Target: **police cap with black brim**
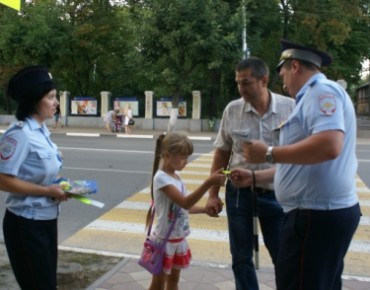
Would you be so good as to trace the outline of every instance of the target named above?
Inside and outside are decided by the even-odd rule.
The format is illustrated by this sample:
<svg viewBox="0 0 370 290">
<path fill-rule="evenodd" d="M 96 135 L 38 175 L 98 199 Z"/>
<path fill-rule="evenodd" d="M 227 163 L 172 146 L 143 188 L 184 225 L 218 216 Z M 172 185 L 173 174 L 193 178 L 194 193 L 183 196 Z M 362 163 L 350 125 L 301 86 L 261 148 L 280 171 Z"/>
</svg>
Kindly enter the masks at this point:
<svg viewBox="0 0 370 290">
<path fill-rule="evenodd" d="M 325 52 L 312 48 L 308 47 L 289 41 L 285 39 L 280 40 L 281 50 L 281 56 L 278 64 L 276 69 L 279 73 L 282 65 L 288 60 L 293 59 L 305 61 L 309 62 L 315 65 L 320 68 L 323 66 L 328 66 L 331 64 L 332 60 L 331 56 Z"/>
<path fill-rule="evenodd" d="M 41 85 L 46 85 L 50 87 L 50 89 L 55 89 L 55 84 L 53 80 L 51 75 L 46 67 L 39 65 L 31 65 L 20 70 L 11 78 L 9 82 L 7 94 L 14 100 L 19 103 L 26 99 L 29 92 Z"/>
</svg>

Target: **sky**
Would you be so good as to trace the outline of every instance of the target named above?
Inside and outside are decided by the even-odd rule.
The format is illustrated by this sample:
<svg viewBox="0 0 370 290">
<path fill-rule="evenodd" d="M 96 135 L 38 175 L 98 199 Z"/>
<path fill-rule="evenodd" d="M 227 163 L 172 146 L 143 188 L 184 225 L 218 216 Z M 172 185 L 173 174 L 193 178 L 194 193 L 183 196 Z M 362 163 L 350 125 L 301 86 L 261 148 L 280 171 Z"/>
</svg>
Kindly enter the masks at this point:
<svg viewBox="0 0 370 290">
<path fill-rule="evenodd" d="M 362 66 L 363 70 L 362 68 L 361 78 L 367 78 L 365 77 L 369 75 L 370 65 L 370 61 L 368 60 L 367 60 L 363 62 Z"/>
</svg>

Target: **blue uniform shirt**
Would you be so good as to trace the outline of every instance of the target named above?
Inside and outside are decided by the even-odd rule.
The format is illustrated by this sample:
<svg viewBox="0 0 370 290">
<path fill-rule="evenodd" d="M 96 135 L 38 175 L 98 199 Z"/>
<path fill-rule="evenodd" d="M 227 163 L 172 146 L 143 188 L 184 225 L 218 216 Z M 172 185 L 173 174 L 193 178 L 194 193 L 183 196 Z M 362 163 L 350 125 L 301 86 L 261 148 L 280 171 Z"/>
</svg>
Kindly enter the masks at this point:
<svg viewBox="0 0 370 290">
<path fill-rule="evenodd" d="M 336 83 L 327 79 L 321 72 L 311 77 L 298 93 L 296 99 L 297 105 L 280 132 L 280 145 L 297 143 L 311 135 L 328 130 L 339 130 L 344 132 L 344 142 L 341 153 L 336 159 L 312 165 L 284 164 L 277 164 L 276 172 L 274 180 L 276 195 L 278 200 L 282 205 L 285 212 L 298 208 L 322 210 L 326 210 L 346 208 L 355 205 L 358 201 L 356 190 L 355 177 L 357 169 L 356 146 L 356 121 L 354 107 L 350 98 L 343 88 Z"/>
<path fill-rule="evenodd" d="M 23 122 L 14 122 L 3 135 L 0 140 L 0 173 L 11 175 L 23 180 L 33 183 L 46 186 L 52 184 L 58 175 L 62 164 L 62 160 L 56 145 L 49 139 L 50 133 L 45 124 L 41 125 L 33 118 L 28 118 Z M 21 194 L 14 192 L 9 192 L 6 201 L 6 208 L 15 214 L 29 219 L 42 220 L 46 220 L 55 219 L 58 215 L 59 202 L 47 196 L 37 196 Z"/>
</svg>

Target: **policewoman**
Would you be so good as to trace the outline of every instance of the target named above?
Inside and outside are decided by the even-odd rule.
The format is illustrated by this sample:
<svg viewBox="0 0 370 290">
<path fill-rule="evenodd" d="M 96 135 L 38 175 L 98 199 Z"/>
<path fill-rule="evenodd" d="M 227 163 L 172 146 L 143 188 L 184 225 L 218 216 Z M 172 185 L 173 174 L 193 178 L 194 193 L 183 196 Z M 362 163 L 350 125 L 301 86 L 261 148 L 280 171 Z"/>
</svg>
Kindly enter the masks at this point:
<svg viewBox="0 0 370 290">
<path fill-rule="evenodd" d="M 17 103 L 16 120 L 6 131 L 0 139 L 0 190 L 7 192 L 6 205 L 6 210 L 3 222 L 3 232 L 7 251 L 14 274 L 21 289 L 34 290 L 52 290 L 57 288 L 57 220 L 59 212 L 59 203 L 68 198 L 58 185 L 52 183 L 57 178 L 62 165 L 62 160 L 56 145 L 50 139 L 50 133 L 45 123 L 46 120 L 52 118 L 59 103 L 56 97 L 56 89 L 51 75 L 45 67 L 39 66 L 30 66 L 21 70 L 10 79 L 8 87 L 8 95 Z"/>
<path fill-rule="evenodd" d="M 243 147 L 245 157 L 249 162 L 258 163 L 267 161 L 277 163 L 274 178 L 276 196 L 286 213 L 286 219 L 276 267 L 277 290 L 342 290 L 341 276 L 344 266 L 344 259 L 360 219 L 360 209 L 356 189 L 355 178 L 357 169 L 356 146 L 356 120 L 353 103 L 344 89 L 337 83 L 328 79 L 320 70 L 321 67 L 331 65 L 332 58 L 325 52 L 282 39 L 281 44 L 282 49 L 280 62 L 277 67 L 285 89 L 296 101 L 296 106 L 286 123 L 281 126 L 279 146 L 269 147 L 256 139 Z"/>
</svg>

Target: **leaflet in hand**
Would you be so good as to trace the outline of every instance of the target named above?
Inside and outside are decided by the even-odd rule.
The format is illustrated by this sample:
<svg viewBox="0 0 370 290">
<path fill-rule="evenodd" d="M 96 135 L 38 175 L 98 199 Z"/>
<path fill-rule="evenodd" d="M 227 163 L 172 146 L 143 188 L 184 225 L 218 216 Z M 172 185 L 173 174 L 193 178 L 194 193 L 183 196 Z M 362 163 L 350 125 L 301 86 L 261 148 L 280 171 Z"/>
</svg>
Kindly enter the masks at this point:
<svg viewBox="0 0 370 290">
<path fill-rule="evenodd" d="M 87 196 L 78 195 L 80 194 L 69 193 L 71 197 L 78 200 L 83 203 L 90 205 L 96 206 L 97 207 L 102 208 L 106 205 L 105 204 L 99 201 L 89 198 L 85 197 Z"/>
<path fill-rule="evenodd" d="M 73 194 L 77 194 L 82 195 L 97 193 L 98 189 L 96 181 L 92 180 L 64 180 L 58 183 L 62 185 L 62 189 L 66 192 Z"/>
<path fill-rule="evenodd" d="M 98 191 L 98 187 L 96 181 L 92 180 L 72 180 L 64 178 L 59 179 L 54 182 L 62 186 L 62 190 L 66 192 L 73 198 L 78 200 L 83 203 L 95 206 L 100 208 L 104 207 L 105 204 L 101 202 L 94 200 L 85 196 L 88 194 L 92 194 L 97 192 Z"/>
</svg>

